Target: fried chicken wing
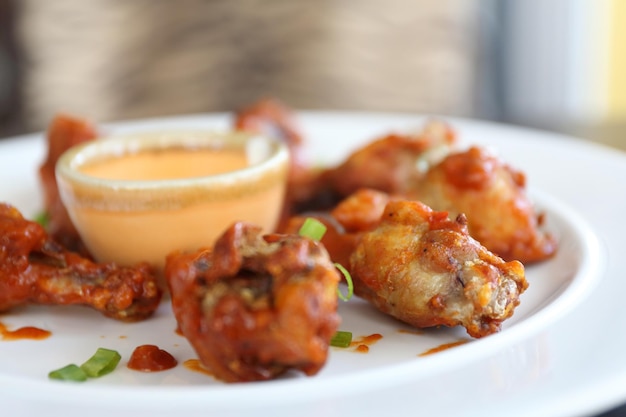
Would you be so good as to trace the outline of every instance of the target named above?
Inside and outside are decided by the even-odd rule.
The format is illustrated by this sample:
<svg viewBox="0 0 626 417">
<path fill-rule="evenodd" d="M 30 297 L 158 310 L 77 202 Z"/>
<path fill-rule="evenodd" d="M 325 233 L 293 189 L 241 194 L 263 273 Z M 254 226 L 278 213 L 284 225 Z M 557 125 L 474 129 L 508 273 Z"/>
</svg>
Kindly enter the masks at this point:
<svg viewBox="0 0 626 417">
<path fill-rule="evenodd" d="M 418 328 L 437 326 L 463 326 L 472 337 L 482 337 L 499 331 L 502 322 L 511 316 L 519 302 L 519 297 L 527 288 L 523 265 L 517 261 L 506 262 L 490 252 L 468 234 L 465 218 L 462 214 L 453 222 L 445 212 L 436 212 L 418 201 L 391 201 L 386 207 L 378 227 L 362 235 L 350 259 L 350 266 L 356 294 L 370 302 L 381 311 Z"/>
<path fill-rule="evenodd" d="M 125 321 L 134 321 L 144 319 L 152 314 L 158 306 L 161 299 L 161 292 L 157 284 L 157 280 L 147 264 L 134 267 L 118 267 L 113 264 L 97 264 L 73 252 L 67 250 L 50 238 L 42 226 L 37 223 L 26 220 L 16 208 L 6 204 L 0 204 L 0 311 L 5 311 L 20 305 L 29 304 L 62 305 L 78 304 L 89 306 L 112 318 Z"/>
<path fill-rule="evenodd" d="M 96 138 L 98 134 L 96 127 L 86 120 L 64 114 L 60 114 L 53 119 L 48 128 L 46 136 L 47 142 L 47 155 L 45 160 L 39 168 L 39 175 L 43 190 L 45 210 L 48 217 L 48 223 L 46 227 L 52 238 L 68 249 L 87 255 L 87 251 L 66 210 L 60 198 L 55 175 L 55 167 L 60 155 L 73 146 Z"/>
<path fill-rule="evenodd" d="M 450 151 L 456 142 L 456 134 L 449 125 L 441 121 L 431 120 L 423 127 L 422 131 L 415 134 L 389 134 L 373 141 L 351 154 L 343 163 L 336 167 L 329 169 L 322 174 L 323 182 L 330 187 L 343 198 L 362 188 L 371 188 L 390 194 L 397 194 L 404 195 L 410 192 L 413 186 L 421 178 L 431 165 L 437 162 Z"/>
<path fill-rule="evenodd" d="M 315 375 L 326 363 L 329 343 L 339 324 L 336 292 L 340 276 L 320 243 L 295 235 L 262 235 L 259 227 L 245 223 L 236 223 L 222 235 L 211 249 L 202 249 L 194 253 L 174 253 L 167 257 L 165 276 L 171 292 L 173 310 L 182 333 L 189 341 L 199 356 L 200 361 L 218 378 L 228 382 L 266 380 L 278 376 L 291 369 L 302 371 L 307 375 Z"/>
<path fill-rule="evenodd" d="M 420 201 L 437 211 L 447 211 L 452 218 L 462 213 L 467 217 L 469 233 L 490 251 L 507 260 L 518 260 L 524 263 L 540 261 L 550 257 L 556 252 L 557 243 L 551 235 L 541 230 L 542 217 L 536 213 L 534 206 L 526 194 L 525 175 L 514 169 L 484 148 L 473 146 L 467 150 L 450 154 L 439 163 L 434 165 L 420 180 L 409 197 Z"/>
</svg>

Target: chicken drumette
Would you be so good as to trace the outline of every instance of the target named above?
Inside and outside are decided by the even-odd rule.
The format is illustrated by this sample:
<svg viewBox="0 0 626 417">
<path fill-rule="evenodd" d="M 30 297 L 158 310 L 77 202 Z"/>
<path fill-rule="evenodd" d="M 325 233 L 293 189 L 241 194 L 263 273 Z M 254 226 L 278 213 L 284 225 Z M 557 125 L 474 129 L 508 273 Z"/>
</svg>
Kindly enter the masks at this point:
<svg viewBox="0 0 626 417">
<path fill-rule="evenodd" d="M 143 319 L 151 315 L 158 306 L 161 299 L 161 292 L 157 284 L 157 280 L 147 264 L 134 267 L 118 267 L 113 264 L 97 264 L 73 252 L 68 251 L 49 237 L 41 225 L 25 219 L 17 209 L 7 204 L 0 204 L 0 312 L 25 304 L 67 305 L 74 304 L 87 305 L 112 318 L 125 321 L 134 321 Z"/>
<path fill-rule="evenodd" d="M 340 277 L 322 244 L 296 235 L 261 235 L 261 228 L 245 223 L 237 223 L 226 230 L 211 249 L 202 249 L 195 253 L 174 253 L 167 257 L 165 274 L 171 293 L 173 310 L 182 333 L 192 345 L 204 365 L 218 378 L 228 382 L 264 380 L 271 379 L 291 369 L 303 371 L 306 375 L 316 374 L 326 362 L 330 340 L 336 331 L 339 321 L 336 290 Z"/>
<path fill-rule="evenodd" d="M 43 190 L 45 211 L 48 219 L 46 227 L 52 238 L 68 249 L 87 255 L 88 253 L 60 198 L 55 173 L 55 166 L 60 156 L 67 150 L 73 146 L 96 138 L 98 134 L 96 127 L 89 121 L 72 116 L 60 114 L 53 119 L 49 126 L 46 134 L 47 144 L 47 155 L 45 160 L 39 168 L 39 175 Z"/>
<path fill-rule="evenodd" d="M 380 310 L 416 327 L 449 326 L 462 325 L 472 337 L 482 337 L 498 331 L 502 322 L 511 316 L 519 302 L 519 297 L 528 286 L 522 264 L 517 261 L 506 262 L 483 247 L 468 234 L 465 217 L 461 215 L 451 221 L 445 212 L 437 212 L 417 201 L 392 201 L 387 204 L 379 225 L 371 231 L 361 235 L 350 259 L 350 266 L 356 294 L 367 300 Z"/>
<path fill-rule="evenodd" d="M 518 260 L 524 263 L 536 262 L 549 258 L 556 252 L 557 246 L 556 240 L 548 233 L 541 230 L 543 217 L 537 213 L 526 191 L 526 183 L 524 174 L 514 169 L 485 148 L 473 146 L 466 150 L 452 153 L 428 170 L 422 178 L 417 182 L 409 196 L 422 202 L 437 211 L 447 211 L 452 218 L 462 213 L 467 217 L 469 234 L 488 249 L 506 260 Z"/>
</svg>

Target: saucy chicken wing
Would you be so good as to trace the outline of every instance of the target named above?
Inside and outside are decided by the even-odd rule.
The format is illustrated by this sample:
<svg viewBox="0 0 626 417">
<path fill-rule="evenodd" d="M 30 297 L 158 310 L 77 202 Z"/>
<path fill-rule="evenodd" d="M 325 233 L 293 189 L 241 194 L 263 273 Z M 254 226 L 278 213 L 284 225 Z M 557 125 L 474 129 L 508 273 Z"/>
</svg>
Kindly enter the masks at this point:
<svg viewBox="0 0 626 417">
<path fill-rule="evenodd" d="M 94 139 L 98 134 L 95 126 L 86 120 L 64 114 L 60 114 L 53 119 L 48 128 L 46 136 L 47 142 L 47 157 L 38 170 L 43 189 L 44 207 L 48 220 L 46 227 L 52 238 L 68 249 L 87 255 L 87 251 L 66 210 L 60 198 L 55 175 L 55 166 L 60 156 L 72 146 Z"/>
<path fill-rule="evenodd" d="M 556 251 L 558 245 L 552 236 L 541 229 L 543 217 L 536 213 L 534 206 L 526 194 L 524 174 L 515 170 L 484 148 L 474 146 L 465 151 L 451 153 L 439 163 L 430 168 L 418 182 L 409 196 L 422 202 L 437 211 L 447 211 L 452 218 L 462 213 L 467 217 L 469 233 L 489 250 L 506 260 L 518 260 L 524 263 L 536 262 L 551 257 Z"/>
<path fill-rule="evenodd" d="M 108 317 L 125 321 L 134 321 L 144 319 L 151 315 L 157 308 L 161 299 L 161 292 L 157 284 L 157 280 L 147 264 L 134 267 L 118 267 L 113 264 L 97 264 L 73 252 L 67 250 L 50 238 L 42 226 L 37 223 L 26 220 L 16 208 L 6 204 L 0 204 L 0 311 L 5 311 L 20 305 L 29 304 L 62 305 L 78 304 L 92 307 Z"/>
<path fill-rule="evenodd" d="M 502 322 L 511 316 L 519 302 L 519 296 L 528 288 L 523 265 L 517 261 L 506 262 L 490 252 L 468 234 L 465 217 L 461 215 L 451 221 L 445 212 L 437 212 L 417 201 L 392 201 L 387 204 L 378 227 L 360 237 L 350 260 L 350 268 L 354 284 L 355 294 L 367 300 L 383 312 L 416 327 L 449 326 L 462 325 L 472 337 L 482 337 L 499 331 Z"/>
<path fill-rule="evenodd" d="M 342 198 L 347 196 L 362 188 L 371 188 L 390 194 L 397 194 L 404 195 L 410 192 L 415 184 L 421 178 L 431 165 L 437 162 L 450 151 L 456 142 L 456 134 L 449 125 L 440 121 L 430 120 L 417 134 L 390 134 L 373 141 L 349 155 L 347 159 L 337 167 L 329 169 L 322 174 L 323 182 Z"/>
<path fill-rule="evenodd" d="M 245 223 L 236 223 L 224 232 L 211 249 L 202 249 L 195 253 L 174 253 L 167 257 L 165 274 L 170 290 L 173 309 L 180 330 L 194 348 L 201 362 L 219 379 L 229 382 L 267 380 L 278 376 L 291 369 L 302 371 L 307 375 L 315 375 L 327 361 L 329 343 L 339 324 L 336 292 L 340 276 L 321 243 L 295 235 L 262 235 L 259 227 Z"/>
</svg>

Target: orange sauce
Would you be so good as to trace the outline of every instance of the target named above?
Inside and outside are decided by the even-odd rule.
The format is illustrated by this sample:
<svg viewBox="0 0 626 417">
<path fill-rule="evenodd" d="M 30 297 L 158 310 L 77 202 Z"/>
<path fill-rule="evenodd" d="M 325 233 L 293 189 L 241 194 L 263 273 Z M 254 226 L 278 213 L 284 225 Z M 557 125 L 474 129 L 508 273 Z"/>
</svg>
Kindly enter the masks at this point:
<svg viewBox="0 0 626 417">
<path fill-rule="evenodd" d="M 197 359 L 189 359 L 185 361 L 184 360 L 183 365 L 184 367 L 192 371 L 201 373 L 205 374 L 209 376 L 213 376 L 213 373 L 204 367 L 201 362 Z"/>
<path fill-rule="evenodd" d="M 466 343 L 470 341 L 468 340 L 459 340 L 459 341 L 447 343 L 438 346 L 421 353 L 417 356 L 425 356 L 443 351 Z"/>
<path fill-rule="evenodd" d="M 99 161 L 92 162 L 81 167 L 80 170 L 85 174 L 99 178 L 119 180 L 160 180 L 189 178 L 219 174 L 244 168 L 248 165 L 248 160 L 243 150 L 215 149 L 201 149 L 169 148 L 168 149 L 147 151 L 136 153 L 131 153 Z"/>
<path fill-rule="evenodd" d="M 287 167 L 286 163 L 267 173 L 260 174 L 249 183 L 231 179 L 219 182 L 214 188 L 206 189 L 202 187 L 156 189 L 152 192 L 129 198 L 120 198 L 113 192 L 109 195 L 95 196 L 81 189 L 77 189 L 78 194 L 85 192 L 85 199 L 107 206 L 106 209 L 75 206 L 72 219 L 79 229 L 84 242 L 96 259 L 101 262 L 115 262 L 121 265 L 134 265 L 140 260 L 152 264 L 158 271 L 162 270 L 167 255 L 175 250 L 187 251 L 209 246 L 229 226 L 235 221 L 246 221 L 260 225 L 267 232 L 273 231 L 277 224 L 285 192 L 285 178 Z M 206 175 L 235 170 L 248 166 L 245 150 L 221 149 L 217 150 L 203 149 L 188 150 L 175 148 L 127 155 L 86 164 L 80 167 L 83 173 L 98 177 L 137 180 L 149 180 L 181 178 Z"/>
<path fill-rule="evenodd" d="M 10 330 L 2 323 L 0 323 L 0 336 L 2 340 L 12 341 L 19 340 L 29 339 L 30 340 L 40 340 L 48 338 L 52 332 L 45 330 L 35 327 L 29 326 L 19 328 L 15 330 Z"/>
<path fill-rule="evenodd" d="M 361 353 L 368 353 L 370 346 L 381 340 L 383 336 L 379 334 L 375 333 L 370 335 L 364 336 L 361 337 L 352 341 L 350 345 L 352 347 L 354 347 L 354 351 Z"/>
<path fill-rule="evenodd" d="M 153 345 L 142 345 L 135 348 L 128 362 L 127 367 L 130 369 L 145 372 L 156 372 L 174 368 L 178 363 L 176 359 L 168 352 Z"/>
<path fill-rule="evenodd" d="M 411 330 L 407 329 L 399 329 L 398 332 L 400 333 L 409 334 L 420 335 L 424 334 L 424 332 L 420 330 L 412 329 Z"/>
</svg>

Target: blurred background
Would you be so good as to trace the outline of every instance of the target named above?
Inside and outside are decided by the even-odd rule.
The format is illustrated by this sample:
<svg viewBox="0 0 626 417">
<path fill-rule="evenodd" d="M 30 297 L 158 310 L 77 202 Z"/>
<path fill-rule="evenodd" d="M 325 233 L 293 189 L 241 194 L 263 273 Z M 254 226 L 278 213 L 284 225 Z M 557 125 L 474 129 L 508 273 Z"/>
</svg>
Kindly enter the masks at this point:
<svg viewBox="0 0 626 417">
<path fill-rule="evenodd" d="M 0 137 L 43 130 L 56 112 L 67 112 L 99 122 L 179 114 L 234 110 L 263 96 L 273 96 L 298 109 L 403 111 L 469 117 L 555 130 L 626 148 L 626 2 L 622 0 L 385 0 L 302 1 L 282 0 L 178 0 L 0 0 Z"/>
</svg>

